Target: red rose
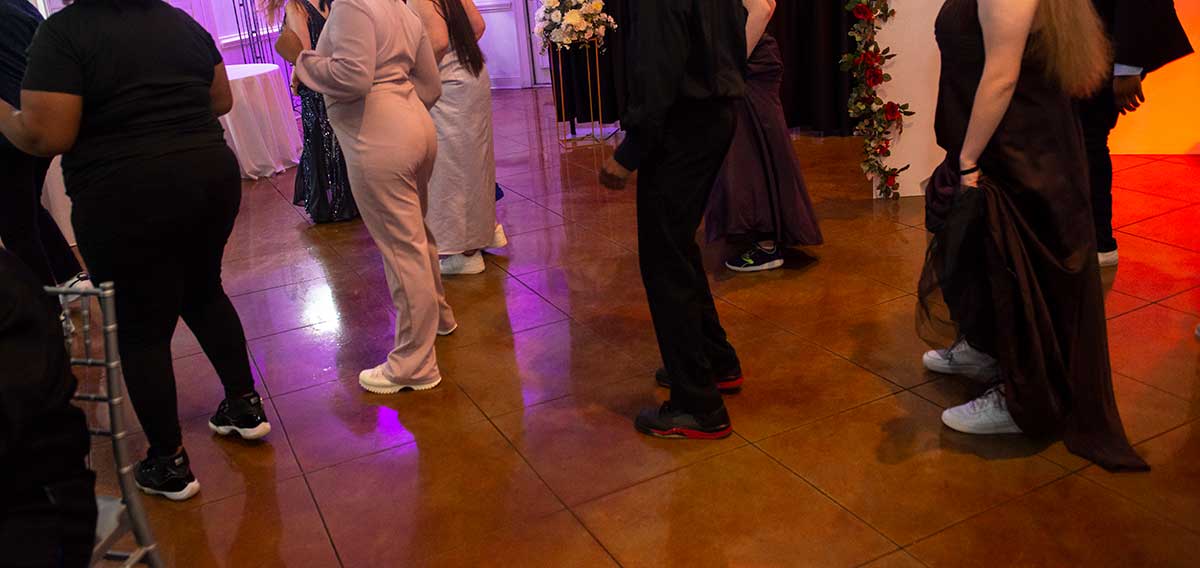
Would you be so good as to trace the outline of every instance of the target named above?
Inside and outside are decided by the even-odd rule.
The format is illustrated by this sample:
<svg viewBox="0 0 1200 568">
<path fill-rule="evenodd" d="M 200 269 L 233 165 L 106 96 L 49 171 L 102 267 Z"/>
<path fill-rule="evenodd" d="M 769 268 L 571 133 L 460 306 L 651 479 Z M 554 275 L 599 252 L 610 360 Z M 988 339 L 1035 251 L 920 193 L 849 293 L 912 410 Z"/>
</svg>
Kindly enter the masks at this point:
<svg viewBox="0 0 1200 568">
<path fill-rule="evenodd" d="M 899 105 L 894 102 L 887 102 L 883 109 L 885 118 L 889 121 L 895 121 L 901 119 L 901 110 Z"/>
<path fill-rule="evenodd" d="M 897 183 L 897 178 L 895 175 L 891 175 L 886 178 L 886 185 L 888 188 L 892 188 L 896 187 Z"/>
<path fill-rule="evenodd" d="M 883 62 L 883 57 L 877 52 L 872 51 L 864 53 L 864 62 L 867 66 L 874 67 L 880 66 Z"/>
<path fill-rule="evenodd" d="M 873 10 L 865 4 L 859 3 L 853 10 L 853 15 L 860 20 L 874 20 L 875 15 Z"/>
<path fill-rule="evenodd" d="M 878 68 L 870 68 L 865 73 L 865 80 L 868 86 L 873 88 L 881 85 L 884 81 L 884 74 L 882 70 Z"/>
</svg>

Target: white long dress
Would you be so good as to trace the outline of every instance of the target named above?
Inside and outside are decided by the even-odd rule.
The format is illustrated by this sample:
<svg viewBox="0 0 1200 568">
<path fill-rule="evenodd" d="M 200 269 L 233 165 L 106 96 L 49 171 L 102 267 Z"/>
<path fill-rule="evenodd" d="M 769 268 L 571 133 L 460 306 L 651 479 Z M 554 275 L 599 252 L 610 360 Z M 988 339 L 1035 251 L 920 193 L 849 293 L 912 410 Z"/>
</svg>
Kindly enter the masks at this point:
<svg viewBox="0 0 1200 568">
<path fill-rule="evenodd" d="M 490 79 L 485 65 L 477 78 L 459 61 L 451 50 L 444 56 L 439 69 L 442 82 L 442 96 L 430 111 L 436 126 L 439 150 L 430 182 L 428 210 L 426 220 L 442 255 L 451 255 L 486 248 L 492 243 L 495 229 L 495 194 L 496 172 L 494 152 Z"/>
</svg>

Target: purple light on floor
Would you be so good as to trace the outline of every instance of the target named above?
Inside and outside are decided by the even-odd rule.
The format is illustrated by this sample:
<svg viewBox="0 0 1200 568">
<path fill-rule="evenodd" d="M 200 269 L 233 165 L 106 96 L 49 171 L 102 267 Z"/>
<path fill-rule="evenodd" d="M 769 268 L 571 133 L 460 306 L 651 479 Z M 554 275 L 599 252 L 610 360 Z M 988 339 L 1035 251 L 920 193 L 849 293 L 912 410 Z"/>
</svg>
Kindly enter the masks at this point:
<svg viewBox="0 0 1200 568">
<path fill-rule="evenodd" d="M 396 410 L 386 406 L 378 406 L 376 413 L 376 429 L 375 434 L 382 440 L 386 440 L 387 445 L 399 445 L 417 441 L 416 437 L 400 420 Z"/>
</svg>

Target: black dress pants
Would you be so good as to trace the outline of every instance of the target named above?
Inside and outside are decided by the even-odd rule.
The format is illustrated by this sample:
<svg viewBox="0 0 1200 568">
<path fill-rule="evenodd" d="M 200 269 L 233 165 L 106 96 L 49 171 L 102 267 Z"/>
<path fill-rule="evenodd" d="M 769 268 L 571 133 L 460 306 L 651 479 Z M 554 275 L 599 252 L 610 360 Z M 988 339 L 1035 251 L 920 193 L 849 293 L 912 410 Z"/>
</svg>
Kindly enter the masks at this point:
<svg viewBox="0 0 1200 568">
<path fill-rule="evenodd" d="M 737 118 L 731 101 L 685 101 L 678 102 L 669 113 L 661 146 L 652 149 L 642 164 L 638 177 L 637 199 L 640 266 L 661 355 L 672 382 L 671 401 L 681 410 L 700 413 L 713 411 L 724 405 L 716 385 L 716 375 L 740 369 L 740 363 L 720 323 L 703 265 L 697 235 L 714 183 L 732 141 Z"/>
<path fill-rule="evenodd" d="M 61 481 L 50 483 L 42 487 L 5 493 L 12 488 L 0 489 L 0 548 L 3 552 L 2 566 L 14 568 L 84 568 L 89 566 L 95 535 L 97 519 L 97 505 L 95 499 L 95 474 L 81 466 L 77 472 Z"/>
<path fill-rule="evenodd" d="M 81 252 L 95 282 L 115 283 L 119 347 L 128 393 L 155 455 L 169 455 L 182 445 L 170 341 L 181 316 L 192 331 L 220 377 L 228 398 L 242 396 L 255 391 L 244 331 L 237 313 L 221 284 L 222 256 L 240 207 L 241 183 L 236 157 L 226 146 L 162 156 L 124 169 L 93 186 L 74 191 L 73 220 Z"/>
<path fill-rule="evenodd" d="M 1093 214 L 1099 252 L 1109 252 L 1117 249 L 1117 243 L 1114 236 L 1112 223 L 1113 209 L 1112 187 L 1113 181 L 1113 166 L 1108 143 L 1111 131 L 1116 125 L 1120 114 L 1115 105 L 1115 97 L 1111 87 L 1106 86 L 1091 98 L 1081 101 L 1078 106 L 1083 132 L 1088 163 L 1091 188 Z"/>
<path fill-rule="evenodd" d="M 0 147 L 0 241 L 32 270 L 43 285 L 53 286 L 67 281 L 83 270 L 51 215 L 41 204 L 42 191 L 51 160 L 28 155 L 11 147 Z"/>
</svg>

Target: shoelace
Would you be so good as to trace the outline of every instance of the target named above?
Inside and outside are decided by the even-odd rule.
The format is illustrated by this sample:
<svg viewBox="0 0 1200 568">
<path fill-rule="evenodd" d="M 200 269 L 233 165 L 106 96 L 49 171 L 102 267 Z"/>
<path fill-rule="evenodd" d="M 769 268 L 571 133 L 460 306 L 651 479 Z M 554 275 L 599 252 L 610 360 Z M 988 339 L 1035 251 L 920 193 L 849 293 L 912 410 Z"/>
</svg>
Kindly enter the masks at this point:
<svg viewBox="0 0 1200 568">
<path fill-rule="evenodd" d="M 999 385 L 991 388 L 982 395 L 970 403 L 970 411 L 978 413 L 991 406 L 996 406 L 1002 409 L 1006 408 L 1006 400 L 1003 386 Z"/>
</svg>

